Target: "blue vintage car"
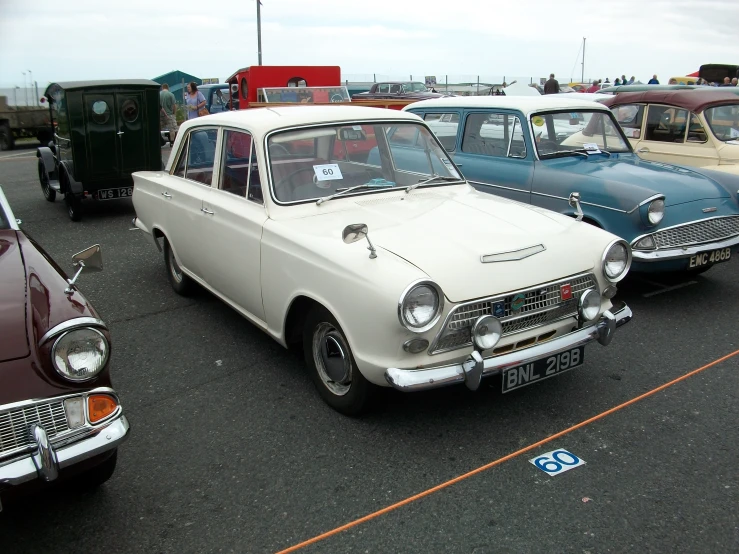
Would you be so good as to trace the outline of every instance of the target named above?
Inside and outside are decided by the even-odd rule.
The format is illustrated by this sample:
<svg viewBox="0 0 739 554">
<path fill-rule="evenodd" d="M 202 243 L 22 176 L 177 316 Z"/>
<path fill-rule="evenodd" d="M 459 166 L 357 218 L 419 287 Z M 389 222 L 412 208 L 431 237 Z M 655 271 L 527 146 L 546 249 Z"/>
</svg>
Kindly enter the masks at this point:
<svg viewBox="0 0 739 554">
<path fill-rule="evenodd" d="M 620 236 L 629 242 L 633 249 L 633 271 L 683 271 L 700 272 L 727 260 L 739 251 L 739 177 L 719 172 L 643 160 L 636 155 L 608 108 L 597 103 L 577 100 L 576 95 L 562 95 L 539 97 L 457 97 L 423 101 L 411 104 L 404 109 L 420 116 L 427 122 L 471 184 L 480 190 L 574 216 L 581 212 L 584 220 Z M 395 137 L 392 132 L 388 136 L 396 163 L 410 169 L 424 157 L 424 144 L 416 144 L 413 137 Z"/>
</svg>

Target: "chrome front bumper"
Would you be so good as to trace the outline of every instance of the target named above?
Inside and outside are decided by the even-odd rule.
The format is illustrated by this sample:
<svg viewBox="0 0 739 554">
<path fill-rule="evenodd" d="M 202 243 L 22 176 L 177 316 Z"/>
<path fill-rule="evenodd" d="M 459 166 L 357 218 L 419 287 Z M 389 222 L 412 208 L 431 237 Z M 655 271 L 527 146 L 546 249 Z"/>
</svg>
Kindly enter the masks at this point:
<svg viewBox="0 0 739 554">
<path fill-rule="evenodd" d="M 479 386 L 482 377 L 498 373 L 508 368 L 517 366 L 598 340 L 603 345 L 609 344 L 616 328 L 628 323 L 632 317 L 632 311 L 624 302 L 618 308 L 614 307 L 604 313 L 595 325 L 579 329 L 555 339 L 512 353 L 483 359 L 479 352 L 473 351 L 469 358 L 462 363 L 425 369 L 408 369 L 390 368 L 385 371 L 385 378 L 392 387 L 402 391 L 418 391 L 464 383 L 472 390 L 476 390 Z"/>
<path fill-rule="evenodd" d="M 637 262 L 658 262 L 690 257 L 701 252 L 705 252 L 739 245 L 739 235 L 725 240 L 696 245 L 658 250 L 645 251 L 632 249 L 633 260 Z"/>
<path fill-rule="evenodd" d="M 32 452 L 18 459 L 0 466 L 0 491 L 37 479 L 48 481 L 56 479 L 59 470 L 78 463 L 113 449 L 126 440 L 130 426 L 125 416 L 121 415 L 106 424 L 94 429 L 91 434 L 80 440 L 71 444 L 55 449 L 48 439 L 41 425 L 33 425 L 33 433 L 37 448 Z"/>
</svg>

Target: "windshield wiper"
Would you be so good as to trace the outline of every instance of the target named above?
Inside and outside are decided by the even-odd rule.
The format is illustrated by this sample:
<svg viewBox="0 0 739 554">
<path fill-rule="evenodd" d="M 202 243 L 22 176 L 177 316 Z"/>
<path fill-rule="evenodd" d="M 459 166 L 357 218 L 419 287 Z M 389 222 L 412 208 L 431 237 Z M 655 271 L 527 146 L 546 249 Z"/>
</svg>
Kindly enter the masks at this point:
<svg viewBox="0 0 739 554">
<path fill-rule="evenodd" d="M 328 196 L 317 199 L 316 204 L 319 205 L 334 198 L 338 197 L 350 192 L 357 190 L 369 188 L 391 188 L 395 186 L 395 183 L 387 182 L 382 183 L 367 183 L 347 188 L 337 189 L 337 192 Z"/>
<path fill-rule="evenodd" d="M 549 153 L 540 154 L 540 156 L 550 156 L 569 155 L 573 155 L 571 154 L 582 156 L 588 159 L 588 154 L 582 151 L 574 150 L 564 150 L 566 151 L 547 152 Z"/>
<path fill-rule="evenodd" d="M 447 176 L 442 176 L 436 175 L 426 179 L 422 180 L 414 184 L 407 187 L 404 191 L 407 193 L 422 185 L 428 184 L 437 180 L 440 180 L 444 182 L 452 182 L 461 181 L 462 179 L 457 177 Z"/>
</svg>

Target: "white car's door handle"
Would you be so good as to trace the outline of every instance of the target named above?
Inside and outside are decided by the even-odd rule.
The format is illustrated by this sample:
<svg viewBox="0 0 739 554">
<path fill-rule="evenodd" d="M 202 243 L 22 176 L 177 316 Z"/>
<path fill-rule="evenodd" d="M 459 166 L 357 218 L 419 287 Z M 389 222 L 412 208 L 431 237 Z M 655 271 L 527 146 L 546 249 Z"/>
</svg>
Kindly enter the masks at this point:
<svg viewBox="0 0 739 554">
<path fill-rule="evenodd" d="M 169 199 L 173 196 L 171 194 L 165 191 L 165 192 L 160 193 L 166 198 Z"/>
<path fill-rule="evenodd" d="M 206 208 L 201 208 L 201 211 L 206 214 L 210 215 L 214 215 L 215 212 L 212 211 Z"/>
<path fill-rule="evenodd" d="M 118 133 L 117 131 L 117 135 L 123 135 L 124 133 L 123 131 L 119 131 Z"/>
<path fill-rule="evenodd" d="M 648 148 L 644 147 L 643 147 L 639 149 L 638 148 L 637 153 L 648 153 L 651 151 Z"/>
</svg>

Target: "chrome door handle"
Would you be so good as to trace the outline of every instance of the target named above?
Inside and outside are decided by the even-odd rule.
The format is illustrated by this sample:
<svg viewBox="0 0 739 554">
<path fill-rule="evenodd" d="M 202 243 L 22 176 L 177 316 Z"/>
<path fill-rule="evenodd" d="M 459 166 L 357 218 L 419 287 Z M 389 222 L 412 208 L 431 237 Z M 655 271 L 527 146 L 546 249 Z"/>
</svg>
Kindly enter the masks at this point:
<svg viewBox="0 0 739 554">
<path fill-rule="evenodd" d="M 651 151 L 648 148 L 644 147 L 637 150 L 637 153 L 648 153 Z"/>
<path fill-rule="evenodd" d="M 169 199 L 173 196 L 171 194 L 165 191 L 165 192 L 160 193 L 166 198 Z"/>
<path fill-rule="evenodd" d="M 117 135 L 123 135 L 124 133 L 123 131 L 119 131 L 118 133 L 117 131 Z"/>
<path fill-rule="evenodd" d="M 214 215 L 215 212 L 212 211 L 206 208 L 201 208 L 201 211 L 206 214 L 210 215 Z"/>
</svg>

